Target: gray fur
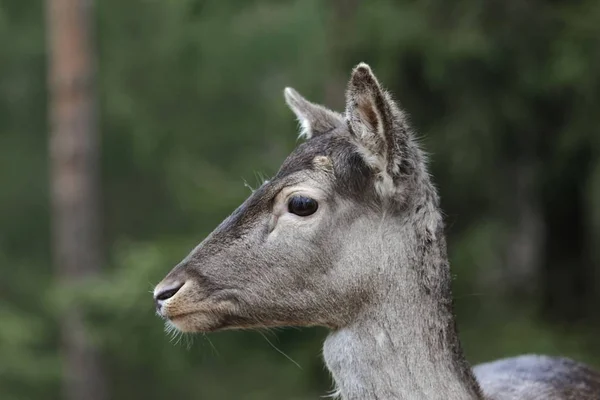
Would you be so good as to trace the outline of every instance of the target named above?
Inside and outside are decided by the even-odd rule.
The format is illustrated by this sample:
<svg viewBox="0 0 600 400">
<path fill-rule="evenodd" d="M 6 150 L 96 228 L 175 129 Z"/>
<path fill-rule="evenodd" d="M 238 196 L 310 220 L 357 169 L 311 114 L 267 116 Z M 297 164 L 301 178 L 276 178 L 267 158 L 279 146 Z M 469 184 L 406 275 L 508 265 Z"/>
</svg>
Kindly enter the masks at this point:
<svg viewBox="0 0 600 400">
<path fill-rule="evenodd" d="M 534 355 L 525 355 L 517 357 L 500 360 L 476 366 L 474 372 L 484 391 L 486 398 L 497 400 L 510 400 L 514 399 L 529 400 L 581 400 L 600 399 L 600 385 L 598 373 L 587 366 L 565 358 Z"/>
<path fill-rule="evenodd" d="M 345 116 L 309 102 L 292 89 L 286 89 L 286 100 L 301 121 L 308 139 L 286 159 L 277 175 L 258 189 L 158 284 L 155 294 L 159 313 L 180 330 L 195 332 L 271 326 L 326 326 L 332 330 L 324 345 L 324 358 L 344 400 L 373 399 L 572 399 L 599 399 L 600 375 L 583 365 L 561 359 L 521 357 L 479 366 L 472 370 L 463 356 L 453 317 L 450 273 L 438 196 L 427 172 L 425 157 L 410 132 L 404 114 L 381 87 L 367 64 L 359 64 L 352 73 L 347 92 Z M 303 218 L 288 212 L 288 198 L 300 194 L 318 201 L 318 211 Z"/>
<path fill-rule="evenodd" d="M 316 135 L 319 135 L 330 131 L 343 123 L 343 118 L 340 114 L 330 110 L 321 105 L 315 104 L 307 100 L 292 88 L 287 87 L 284 91 L 286 102 L 296 115 L 301 126 L 301 131 L 300 135 L 308 139 Z"/>
</svg>

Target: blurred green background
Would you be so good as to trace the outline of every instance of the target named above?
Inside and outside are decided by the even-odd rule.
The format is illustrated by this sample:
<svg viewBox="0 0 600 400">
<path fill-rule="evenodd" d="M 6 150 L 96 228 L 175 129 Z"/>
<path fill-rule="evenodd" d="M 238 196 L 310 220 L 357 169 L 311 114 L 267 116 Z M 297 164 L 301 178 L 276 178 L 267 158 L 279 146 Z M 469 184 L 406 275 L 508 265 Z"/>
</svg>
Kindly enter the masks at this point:
<svg viewBox="0 0 600 400">
<path fill-rule="evenodd" d="M 365 60 L 406 109 L 431 159 L 431 170 L 440 191 L 446 218 L 459 328 L 468 359 L 473 363 L 529 352 L 566 355 L 600 367 L 600 1 L 479 0 L 369 1 L 97 0 L 94 31 L 101 152 L 102 273 L 74 287 L 58 284 L 52 262 L 48 156 L 48 59 L 45 6 L 42 1 L 0 0 L 0 399 L 64 399 L 61 380 L 72 372 L 64 366 L 60 342 L 60 316 L 65 304 L 77 304 L 84 316 L 87 340 L 100 352 L 108 399 L 316 399 L 332 388 L 319 351 L 325 329 L 284 329 L 267 332 L 229 332 L 170 340 L 155 313 L 150 292 L 154 285 L 249 194 L 249 189 L 274 173 L 297 142 L 297 123 L 281 97 L 284 86 L 293 86 L 309 99 L 342 109 L 344 85 L 353 65 Z"/>
</svg>

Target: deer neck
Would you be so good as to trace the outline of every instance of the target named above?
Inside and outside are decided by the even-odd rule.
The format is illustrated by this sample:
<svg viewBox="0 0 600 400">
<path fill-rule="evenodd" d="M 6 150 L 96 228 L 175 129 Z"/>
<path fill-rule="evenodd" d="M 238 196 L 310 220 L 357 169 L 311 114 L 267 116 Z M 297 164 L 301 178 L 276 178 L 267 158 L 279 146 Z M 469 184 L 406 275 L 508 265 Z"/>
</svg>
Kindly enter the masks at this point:
<svg viewBox="0 0 600 400">
<path fill-rule="evenodd" d="M 481 399 L 480 390 L 470 368 L 463 355 L 455 326 L 450 285 L 451 281 L 440 214 L 436 211 L 429 215 L 411 222 L 388 227 L 385 235 L 381 235 L 382 256 L 376 269 L 380 278 L 375 280 L 379 287 L 375 300 L 364 308 L 351 323 L 330 333 L 324 344 L 324 358 L 336 382 L 341 400 L 390 399 L 433 399 L 456 400 Z"/>
</svg>

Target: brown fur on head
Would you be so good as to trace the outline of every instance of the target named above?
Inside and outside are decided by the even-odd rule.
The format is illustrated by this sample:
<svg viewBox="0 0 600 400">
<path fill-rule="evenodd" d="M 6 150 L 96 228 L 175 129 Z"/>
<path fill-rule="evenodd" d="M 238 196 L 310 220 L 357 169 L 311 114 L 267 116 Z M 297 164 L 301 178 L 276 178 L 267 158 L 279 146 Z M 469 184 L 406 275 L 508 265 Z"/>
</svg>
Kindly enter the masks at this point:
<svg viewBox="0 0 600 400">
<path fill-rule="evenodd" d="M 261 186 L 229 217 L 223 222 L 178 265 L 167 276 L 156 288 L 155 296 L 159 313 L 182 331 L 208 331 L 229 328 L 293 325 L 321 325 L 335 328 L 348 324 L 377 294 L 376 286 L 381 274 L 375 267 L 382 257 L 375 233 L 382 229 L 382 217 L 387 214 L 399 220 L 421 208 L 424 197 L 419 190 L 430 187 L 421 152 L 413 141 L 406 125 L 404 115 L 383 89 L 367 65 L 362 63 L 354 69 L 348 86 L 345 116 L 308 101 L 291 88 L 285 90 L 286 101 L 300 121 L 305 139 L 285 161 L 275 177 Z M 293 212 L 291 203 L 310 208 L 312 213 L 302 216 Z"/>
</svg>

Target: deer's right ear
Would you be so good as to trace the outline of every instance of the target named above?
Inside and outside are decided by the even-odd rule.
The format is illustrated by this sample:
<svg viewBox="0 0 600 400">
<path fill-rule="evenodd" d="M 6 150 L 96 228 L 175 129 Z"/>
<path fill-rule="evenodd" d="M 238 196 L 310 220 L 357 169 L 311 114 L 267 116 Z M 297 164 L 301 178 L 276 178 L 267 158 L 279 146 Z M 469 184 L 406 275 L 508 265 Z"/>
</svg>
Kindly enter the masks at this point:
<svg viewBox="0 0 600 400">
<path fill-rule="evenodd" d="M 295 113 L 297 118 L 300 123 L 301 129 L 300 135 L 308 139 L 314 136 L 328 132 L 344 123 L 344 119 L 341 115 L 322 106 L 311 102 L 302 97 L 298 92 L 288 86 L 284 91 L 285 100 L 291 110 Z"/>
<path fill-rule="evenodd" d="M 370 68 L 367 64 L 361 63 L 353 71 L 348 86 L 346 97 L 346 117 L 352 133 L 356 139 L 366 162 L 376 171 L 379 182 L 377 189 L 383 194 L 394 194 L 396 190 L 394 180 L 400 173 L 401 158 L 406 156 L 406 148 L 408 140 L 408 129 L 404 121 L 403 116 L 389 95 L 384 91 Z"/>
</svg>

